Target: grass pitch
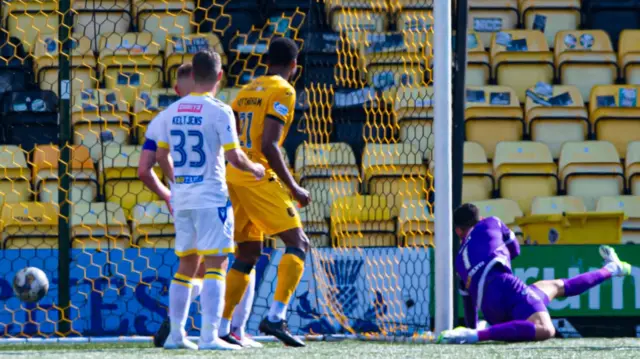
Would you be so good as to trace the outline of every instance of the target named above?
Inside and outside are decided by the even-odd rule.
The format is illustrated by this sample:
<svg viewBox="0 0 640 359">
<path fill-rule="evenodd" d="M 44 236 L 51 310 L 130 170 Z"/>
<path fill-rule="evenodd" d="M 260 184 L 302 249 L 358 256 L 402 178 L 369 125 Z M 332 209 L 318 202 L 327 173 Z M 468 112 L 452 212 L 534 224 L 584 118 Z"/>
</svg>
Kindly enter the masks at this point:
<svg viewBox="0 0 640 359">
<path fill-rule="evenodd" d="M 307 347 L 302 349 L 287 348 L 277 343 L 268 343 L 264 349 L 243 350 L 236 352 L 196 352 L 183 350 L 175 351 L 166 351 L 143 344 L 114 345 L 110 344 L 65 344 L 43 345 L 33 344 L 0 346 L 0 358 L 31 358 L 40 359 L 63 358 L 106 359 L 205 358 L 258 358 L 281 359 L 332 358 L 348 359 L 371 358 L 458 358 L 463 359 L 486 358 L 580 358 L 595 359 L 624 358 L 640 358 L 640 339 L 630 338 L 618 339 L 591 338 L 587 339 L 557 339 L 540 343 L 516 344 L 445 345 L 425 344 L 393 344 L 353 341 L 331 342 L 309 342 Z"/>
</svg>

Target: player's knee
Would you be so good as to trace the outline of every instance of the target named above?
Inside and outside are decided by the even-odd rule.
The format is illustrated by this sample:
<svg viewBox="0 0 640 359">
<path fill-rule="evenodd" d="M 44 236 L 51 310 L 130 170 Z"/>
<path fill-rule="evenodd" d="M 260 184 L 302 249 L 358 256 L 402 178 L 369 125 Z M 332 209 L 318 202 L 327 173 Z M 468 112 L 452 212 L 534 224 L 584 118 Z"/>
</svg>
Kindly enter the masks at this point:
<svg viewBox="0 0 640 359">
<path fill-rule="evenodd" d="M 554 338 L 556 333 L 555 327 L 553 325 L 545 324 L 543 325 L 537 327 L 539 328 L 536 328 L 536 339 L 539 340 L 546 340 Z"/>
<path fill-rule="evenodd" d="M 296 248 L 300 250 L 305 253 L 308 252 L 310 244 L 308 238 L 302 229 L 303 228 L 297 228 L 278 234 L 285 244 L 287 248 Z"/>
<path fill-rule="evenodd" d="M 194 277 L 200 263 L 200 257 L 196 255 L 189 255 L 180 258 L 177 273 L 190 277 Z"/>
</svg>

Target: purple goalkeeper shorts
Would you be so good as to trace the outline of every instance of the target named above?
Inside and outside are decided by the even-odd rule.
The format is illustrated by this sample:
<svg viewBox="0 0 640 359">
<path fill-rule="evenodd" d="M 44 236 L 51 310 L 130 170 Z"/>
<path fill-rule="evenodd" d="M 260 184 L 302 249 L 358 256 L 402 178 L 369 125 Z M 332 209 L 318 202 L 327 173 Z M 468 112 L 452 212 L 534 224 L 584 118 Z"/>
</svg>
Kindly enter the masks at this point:
<svg viewBox="0 0 640 359">
<path fill-rule="evenodd" d="M 550 302 L 547 295 L 534 285 L 528 286 L 516 276 L 510 273 L 496 273 L 490 275 L 486 278 L 485 285 L 481 307 L 485 320 L 493 325 L 515 320 L 526 320 L 534 313 L 547 311 L 546 305 Z"/>
</svg>

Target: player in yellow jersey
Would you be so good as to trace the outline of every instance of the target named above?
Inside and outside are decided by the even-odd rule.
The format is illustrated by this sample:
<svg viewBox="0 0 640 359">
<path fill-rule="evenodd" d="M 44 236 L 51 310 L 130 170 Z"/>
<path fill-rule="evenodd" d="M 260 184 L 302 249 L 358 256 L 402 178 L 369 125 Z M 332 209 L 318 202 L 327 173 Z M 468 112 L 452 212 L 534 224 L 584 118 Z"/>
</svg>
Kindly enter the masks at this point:
<svg viewBox="0 0 640 359">
<path fill-rule="evenodd" d="M 221 338 L 235 344 L 240 344 L 230 334 L 230 321 L 235 308 L 246 291 L 251 273 L 261 253 L 264 234 L 279 236 L 286 245 L 286 249 L 278 268 L 278 278 L 274 299 L 267 317 L 262 320 L 258 329 L 266 334 L 274 336 L 289 346 L 300 347 L 306 345 L 289 332 L 286 325 L 286 312 L 288 303 L 303 274 L 305 257 L 309 247 L 309 240 L 304 232 L 294 200 L 303 208 L 311 202 L 309 192 L 297 184 L 284 161 L 280 148 L 293 121 L 295 100 L 295 89 L 287 82 L 296 73 L 298 46 L 289 38 L 277 38 L 271 41 L 268 51 L 268 74 L 255 79 L 240 90 L 232 105 L 236 118 L 239 133 L 240 145 L 251 161 L 264 165 L 266 169 L 265 177 L 259 180 L 236 169 L 232 166 L 227 166 L 227 179 L 230 197 L 234 211 L 235 227 L 234 238 L 237 244 L 236 258 L 227 276 L 225 304 L 220 331 Z"/>
</svg>

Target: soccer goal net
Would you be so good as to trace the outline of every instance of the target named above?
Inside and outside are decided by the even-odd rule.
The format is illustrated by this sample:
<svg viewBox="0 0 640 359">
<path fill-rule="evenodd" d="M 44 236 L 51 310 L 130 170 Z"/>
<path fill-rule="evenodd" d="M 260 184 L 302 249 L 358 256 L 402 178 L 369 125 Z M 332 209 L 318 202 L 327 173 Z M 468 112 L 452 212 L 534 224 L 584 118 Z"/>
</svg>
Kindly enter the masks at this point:
<svg viewBox="0 0 640 359">
<path fill-rule="evenodd" d="M 230 104 L 241 86 L 266 72 L 266 49 L 271 37 L 293 37 L 301 48 L 298 76 L 294 80 L 297 93 L 296 118 L 282 150 L 297 180 L 312 193 L 313 203 L 299 211 L 312 245 L 302 281 L 289 306 L 289 327 L 299 335 L 357 335 L 363 338 L 427 340 L 434 327 L 446 328 L 452 323 L 451 276 L 451 145 L 451 45 L 450 0 L 436 4 L 431 0 L 303 0 L 299 1 L 191 0 L 0 0 L 3 28 L 0 32 L 0 95 L 3 111 L 0 153 L 0 182 L 2 247 L 0 251 L 0 326 L 5 337 L 151 336 L 166 317 L 169 283 L 178 263 L 172 249 L 175 232 L 166 206 L 138 180 L 137 171 L 146 127 L 157 113 L 177 99 L 174 87 L 178 67 L 202 48 L 214 48 L 222 57 L 224 76 L 216 97 Z M 247 331 L 254 335 L 272 300 L 283 243 L 271 237 L 256 268 L 256 295 Z M 12 294 L 11 283 L 14 273 L 28 265 L 43 269 L 52 283 L 48 295 L 38 303 L 22 303 Z M 200 320 L 199 305 L 191 306 L 188 332 L 197 336 Z"/>
</svg>

